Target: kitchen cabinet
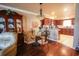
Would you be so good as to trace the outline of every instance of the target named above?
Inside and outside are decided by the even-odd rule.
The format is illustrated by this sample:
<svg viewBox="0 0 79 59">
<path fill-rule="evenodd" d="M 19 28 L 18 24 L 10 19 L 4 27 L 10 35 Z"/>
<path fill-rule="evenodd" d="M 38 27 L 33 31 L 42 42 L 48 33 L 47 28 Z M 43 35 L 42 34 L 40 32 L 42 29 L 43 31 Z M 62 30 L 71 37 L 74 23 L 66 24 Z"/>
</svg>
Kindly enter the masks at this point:
<svg viewBox="0 0 79 59">
<path fill-rule="evenodd" d="M 59 34 L 69 35 L 73 36 L 74 34 L 74 29 L 70 28 L 69 29 L 67 28 L 60 28 Z"/>
<path fill-rule="evenodd" d="M 45 18 L 41 20 L 41 26 L 46 25 L 48 25 L 52 24 L 52 19 L 48 18 Z"/>
<path fill-rule="evenodd" d="M 73 36 L 74 34 L 74 30 L 73 25 L 74 27 L 74 18 L 70 18 L 72 19 L 68 19 L 60 20 L 62 19 L 58 20 L 55 20 L 53 21 L 54 25 L 58 26 L 59 30 L 60 28 L 59 34 L 69 35 Z M 72 26 L 69 26 L 70 24 L 67 24 L 67 23 L 63 25 L 63 24 L 65 20 L 71 20 L 71 23 L 70 21 L 71 25 Z M 65 26 L 64 27 L 64 25 L 65 25 Z M 66 27 L 66 25 L 67 25 L 67 26 Z"/>
</svg>

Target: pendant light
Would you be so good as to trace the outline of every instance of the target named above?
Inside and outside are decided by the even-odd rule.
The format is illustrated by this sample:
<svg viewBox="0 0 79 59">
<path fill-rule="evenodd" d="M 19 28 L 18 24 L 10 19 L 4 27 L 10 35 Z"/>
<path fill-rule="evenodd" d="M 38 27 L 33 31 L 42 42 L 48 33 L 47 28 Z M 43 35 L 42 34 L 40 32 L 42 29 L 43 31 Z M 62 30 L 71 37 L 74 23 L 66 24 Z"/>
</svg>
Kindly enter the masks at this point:
<svg viewBox="0 0 79 59">
<path fill-rule="evenodd" d="M 40 17 L 42 17 L 42 3 L 40 3 Z"/>
<path fill-rule="evenodd" d="M 40 15 L 39 16 L 41 21 L 43 18 L 44 18 L 42 6 L 43 6 L 43 3 L 40 3 Z"/>
</svg>

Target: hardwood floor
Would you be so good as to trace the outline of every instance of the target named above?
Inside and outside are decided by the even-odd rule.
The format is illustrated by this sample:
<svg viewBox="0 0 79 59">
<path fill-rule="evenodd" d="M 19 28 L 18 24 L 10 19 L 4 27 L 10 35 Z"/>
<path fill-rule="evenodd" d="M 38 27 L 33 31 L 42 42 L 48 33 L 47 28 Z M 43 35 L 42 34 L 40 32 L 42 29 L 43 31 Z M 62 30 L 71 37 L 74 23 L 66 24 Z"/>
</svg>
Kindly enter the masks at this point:
<svg viewBox="0 0 79 59">
<path fill-rule="evenodd" d="M 73 49 L 63 45 L 57 42 L 53 41 L 48 41 L 50 42 L 44 45 L 39 46 L 35 46 L 32 44 L 29 45 L 25 44 L 24 43 L 24 48 L 20 50 L 18 54 L 16 55 L 19 56 L 78 56 L 79 54 L 79 52 L 77 52 Z"/>
</svg>

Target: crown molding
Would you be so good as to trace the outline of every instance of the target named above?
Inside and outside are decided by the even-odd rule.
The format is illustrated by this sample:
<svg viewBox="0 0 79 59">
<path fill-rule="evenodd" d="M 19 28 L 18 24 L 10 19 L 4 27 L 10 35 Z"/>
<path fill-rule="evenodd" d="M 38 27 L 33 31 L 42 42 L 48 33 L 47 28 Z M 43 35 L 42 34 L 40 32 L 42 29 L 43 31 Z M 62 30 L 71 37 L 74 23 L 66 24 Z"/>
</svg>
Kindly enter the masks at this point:
<svg viewBox="0 0 79 59">
<path fill-rule="evenodd" d="M 30 11 L 17 8 L 4 5 L 0 4 L 0 7 L 6 9 L 10 9 L 14 11 L 22 12 L 23 13 L 35 15 L 39 15 L 40 14 Z"/>
</svg>

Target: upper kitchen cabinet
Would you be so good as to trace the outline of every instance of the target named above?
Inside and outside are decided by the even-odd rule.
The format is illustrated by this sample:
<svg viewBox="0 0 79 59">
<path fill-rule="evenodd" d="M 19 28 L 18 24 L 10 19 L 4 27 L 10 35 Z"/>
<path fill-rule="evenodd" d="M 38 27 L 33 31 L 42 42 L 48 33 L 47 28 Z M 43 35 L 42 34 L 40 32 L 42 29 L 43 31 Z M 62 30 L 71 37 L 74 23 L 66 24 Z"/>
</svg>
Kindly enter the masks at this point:
<svg viewBox="0 0 79 59">
<path fill-rule="evenodd" d="M 23 24 L 22 15 L 19 14 L 13 11 L 9 10 L 0 10 L 0 29 L 4 29 L 1 31 L 8 32 L 13 32 L 22 33 L 23 31 Z"/>
<path fill-rule="evenodd" d="M 51 25 L 52 23 L 52 19 L 48 18 L 45 18 L 41 20 L 41 26 L 46 25 Z"/>
</svg>

